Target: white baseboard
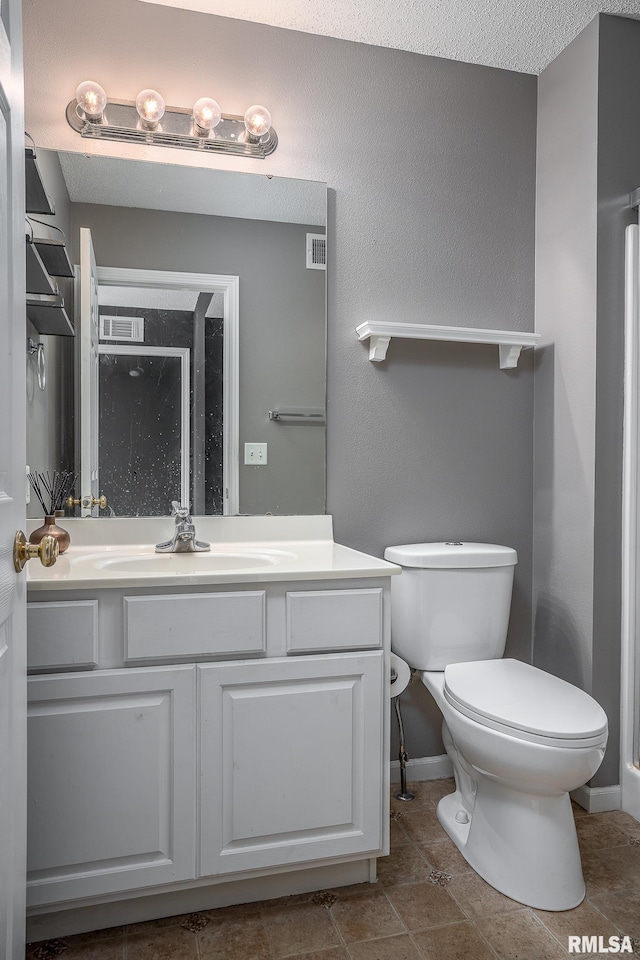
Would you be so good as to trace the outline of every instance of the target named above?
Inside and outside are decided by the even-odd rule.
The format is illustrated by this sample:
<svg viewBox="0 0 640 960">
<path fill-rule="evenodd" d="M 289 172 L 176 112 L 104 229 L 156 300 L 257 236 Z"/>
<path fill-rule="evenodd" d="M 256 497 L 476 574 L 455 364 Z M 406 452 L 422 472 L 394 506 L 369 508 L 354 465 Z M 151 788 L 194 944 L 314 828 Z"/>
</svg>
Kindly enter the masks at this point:
<svg viewBox="0 0 640 960">
<path fill-rule="evenodd" d="M 590 813 L 597 813 L 621 809 L 621 789 L 619 784 L 605 787 L 590 787 L 585 785 L 571 792 L 572 799 Z M 407 781 L 423 781 L 449 777 L 453 776 L 452 764 L 447 754 L 438 756 L 410 759 L 407 763 Z M 390 777 L 391 783 L 400 783 L 400 764 L 398 760 L 392 760 L 390 764 Z"/>
<path fill-rule="evenodd" d="M 621 809 L 621 789 L 620 785 L 615 785 L 604 787 L 590 787 L 585 785 L 571 792 L 572 799 L 590 813 L 597 813 L 617 810 Z"/>
<path fill-rule="evenodd" d="M 412 781 L 421 781 L 453 777 L 453 768 L 449 758 L 446 754 L 440 756 L 409 759 L 407 763 L 407 780 Z M 400 765 L 399 760 L 392 760 L 390 764 L 390 778 L 392 783 L 400 783 Z"/>
</svg>

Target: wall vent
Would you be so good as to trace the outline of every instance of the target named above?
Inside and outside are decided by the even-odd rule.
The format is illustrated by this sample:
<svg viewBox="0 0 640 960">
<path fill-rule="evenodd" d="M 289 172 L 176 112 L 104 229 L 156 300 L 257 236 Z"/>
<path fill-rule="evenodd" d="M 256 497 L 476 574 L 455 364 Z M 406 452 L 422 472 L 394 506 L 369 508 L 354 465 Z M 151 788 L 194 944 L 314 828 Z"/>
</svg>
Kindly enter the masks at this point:
<svg viewBox="0 0 640 960">
<path fill-rule="evenodd" d="M 100 315 L 100 330 L 99 335 L 101 340 L 116 340 L 123 341 L 144 342 L 144 318 L 140 317 L 133 317 Z"/>
<path fill-rule="evenodd" d="M 306 236 L 306 265 L 308 269 L 313 269 L 326 270 L 326 236 L 321 234 L 314 234 L 308 233 Z"/>
</svg>

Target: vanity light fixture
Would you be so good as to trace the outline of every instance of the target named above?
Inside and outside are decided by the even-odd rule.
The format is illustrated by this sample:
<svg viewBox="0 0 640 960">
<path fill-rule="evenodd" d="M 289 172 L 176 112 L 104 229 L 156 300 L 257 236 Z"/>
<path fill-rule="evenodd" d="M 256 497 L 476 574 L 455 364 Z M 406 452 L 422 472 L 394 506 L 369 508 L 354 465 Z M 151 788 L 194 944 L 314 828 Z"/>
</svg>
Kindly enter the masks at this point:
<svg viewBox="0 0 640 960">
<path fill-rule="evenodd" d="M 277 134 L 271 125 L 271 115 L 263 105 L 252 105 L 243 117 L 222 114 L 220 106 L 214 99 L 206 97 L 199 98 L 192 108 L 167 107 L 161 93 L 151 89 L 142 90 L 134 101 L 110 100 L 101 85 L 89 79 L 78 86 L 75 99 L 68 104 L 66 114 L 70 126 L 84 138 L 113 140 L 171 147 L 202 150 L 235 155 L 264 158 L 275 150 L 278 142 Z"/>
</svg>

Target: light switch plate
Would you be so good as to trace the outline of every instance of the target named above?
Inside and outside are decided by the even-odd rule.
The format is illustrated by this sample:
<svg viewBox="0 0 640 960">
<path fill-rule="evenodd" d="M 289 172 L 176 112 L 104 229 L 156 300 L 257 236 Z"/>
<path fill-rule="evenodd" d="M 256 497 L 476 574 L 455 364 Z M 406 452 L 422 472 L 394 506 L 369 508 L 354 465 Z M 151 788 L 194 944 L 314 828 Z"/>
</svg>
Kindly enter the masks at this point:
<svg viewBox="0 0 640 960">
<path fill-rule="evenodd" d="M 244 461 L 245 465 L 267 465 L 267 443 L 244 443 Z"/>
</svg>

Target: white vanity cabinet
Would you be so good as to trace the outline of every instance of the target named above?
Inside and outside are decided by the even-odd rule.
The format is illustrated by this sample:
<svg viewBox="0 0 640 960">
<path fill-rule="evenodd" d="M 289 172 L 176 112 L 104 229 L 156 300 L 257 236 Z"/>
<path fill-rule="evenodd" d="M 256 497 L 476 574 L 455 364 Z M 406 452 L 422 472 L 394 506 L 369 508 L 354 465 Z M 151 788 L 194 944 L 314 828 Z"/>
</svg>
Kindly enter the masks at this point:
<svg viewBox="0 0 640 960">
<path fill-rule="evenodd" d="M 243 893 L 241 883 L 261 876 L 268 885 L 270 876 L 304 869 L 339 869 L 358 860 L 358 879 L 370 878 L 373 859 L 388 852 L 388 682 L 389 630 L 388 577 L 359 580 L 203 585 L 191 590 L 163 588 L 38 592 L 29 600 L 29 642 L 35 652 L 29 684 L 29 820 L 28 899 L 30 915 L 135 897 L 201 890 L 233 879 L 238 901 L 257 896 Z M 54 641 L 71 633 L 78 623 L 88 652 Z M 197 909 L 193 902 L 168 905 L 164 913 Z M 126 922 L 132 915 L 110 913 L 110 923 Z M 331 874 L 322 874 L 321 886 L 331 885 Z"/>
</svg>

